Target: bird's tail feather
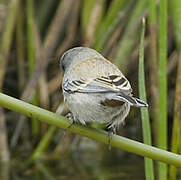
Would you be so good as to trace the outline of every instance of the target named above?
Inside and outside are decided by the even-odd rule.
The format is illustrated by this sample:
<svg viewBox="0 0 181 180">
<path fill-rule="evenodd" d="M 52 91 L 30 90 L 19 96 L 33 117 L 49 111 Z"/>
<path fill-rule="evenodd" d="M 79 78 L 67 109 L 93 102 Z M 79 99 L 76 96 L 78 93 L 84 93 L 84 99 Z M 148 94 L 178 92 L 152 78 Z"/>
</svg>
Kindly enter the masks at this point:
<svg viewBox="0 0 181 180">
<path fill-rule="evenodd" d="M 132 96 L 123 94 L 121 93 L 122 94 L 117 94 L 117 98 L 115 99 L 120 100 L 126 102 L 132 106 L 141 107 L 148 107 L 148 104 L 142 100 L 139 99 Z"/>
</svg>

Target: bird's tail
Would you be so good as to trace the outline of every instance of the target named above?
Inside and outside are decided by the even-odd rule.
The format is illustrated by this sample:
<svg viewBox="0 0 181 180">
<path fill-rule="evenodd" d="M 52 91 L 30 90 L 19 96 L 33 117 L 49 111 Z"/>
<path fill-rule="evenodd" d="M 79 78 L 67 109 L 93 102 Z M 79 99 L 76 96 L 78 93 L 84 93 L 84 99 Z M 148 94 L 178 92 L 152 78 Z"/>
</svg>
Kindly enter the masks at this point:
<svg viewBox="0 0 181 180">
<path fill-rule="evenodd" d="M 122 92 L 121 94 L 117 94 L 116 99 L 119 100 L 126 102 L 132 106 L 139 107 L 148 107 L 148 104 L 145 102 L 144 101 L 132 96 L 123 94 Z"/>
</svg>

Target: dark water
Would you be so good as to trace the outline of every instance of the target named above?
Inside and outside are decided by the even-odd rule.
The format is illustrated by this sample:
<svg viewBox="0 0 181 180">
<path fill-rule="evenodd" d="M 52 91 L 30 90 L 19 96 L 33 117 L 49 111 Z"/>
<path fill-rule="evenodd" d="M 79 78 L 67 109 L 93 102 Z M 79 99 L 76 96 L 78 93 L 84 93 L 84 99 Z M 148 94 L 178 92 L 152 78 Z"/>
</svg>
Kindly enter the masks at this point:
<svg viewBox="0 0 181 180">
<path fill-rule="evenodd" d="M 72 147 L 64 151 L 57 153 L 45 154 L 41 157 L 41 161 L 39 161 L 33 164 L 26 166 L 26 158 L 22 159 L 13 159 L 7 166 L 2 164 L 0 169 L 1 171 L 1 175 L 0 180 L 11 180 L 9 179 L 17 180 L 42 179 L 46 179 L 75 180 L 86 179 L 90 180 L 94 179 L 103 180 L 117 180 L 121 179 L 126 180 L 144 180 L 144 171 L 143 158 L 141 157 L 112 148 L 111 152 L 107 146 L 88 139 L 84 138 L 83 142 L 78 146 Z"/>
</svg>

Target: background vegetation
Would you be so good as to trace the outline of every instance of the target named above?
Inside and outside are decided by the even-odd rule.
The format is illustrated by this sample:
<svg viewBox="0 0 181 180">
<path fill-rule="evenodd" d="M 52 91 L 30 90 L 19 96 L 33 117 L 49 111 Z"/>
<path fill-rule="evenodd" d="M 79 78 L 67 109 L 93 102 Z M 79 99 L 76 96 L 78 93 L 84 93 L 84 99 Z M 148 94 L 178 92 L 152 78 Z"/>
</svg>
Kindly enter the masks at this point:
<svg viewBox="0 0 181 180">
<path fill-rule="evenodd" d="M 145 143 L 180 154 L 181 148 L 181 46 L 181 0 L 175 0 L 170 1 L 164 0 L 157 1 L 149 0 L 78 0 L 0 0 L 0 92 L 4 93 L 48 110 L 64 115 L 69 111 L 64 105 L 61 90 L 62 76 L 59 67 L 59 59 L 63 52 L 72 47 L 79 46 L 91 47 L 100 52 L 112 62 L 117 65 L 130 81 L 135 95 L 146 98 L 144 86 L 144 74 L 146 79 L 147 101 L 149 105 L 148 111 L 140 113 L 139 109 L 132 108 L 125 126 L 120 127 L 119 135 L 128 137 L 132 139 L 142 141 L 143 138 Z M 76 178 L 97 179 L 144 179 L 144 175 L 148 179 L 168 179 L 172 180 L 181 178 L 181 171 L 174 166 L 169 166 L 164 163 L 155 164 L 153 169 L 153 162 L 145 159 L 145 174 L 144 172 L 143 159 L 113 148 L 110 152 L 107 147 L 91 140 L 74 135 L 68 132 L 64 135 L 62 131 L 53 126 L 50 127 L 46 124 L 38 121 L 34 118 L 26 122 L 27 117 L 8 110 L 0 108 L 0 158 L 3 163 L 0 167 L 0 179 L 17 178 L 26 178 L 31 177 L 53 179 L 59 178 L 66 179 Z M 35 165 L 24 164 L 23 159 L 37 160 Z M 142 26 L 141 20 L 145 16 L 146 24 Z M 147 133 L 151 128 L 151 135 Z M 139 76 L 138 73 L 138 63 L 139 65 Z"/>
</svg>

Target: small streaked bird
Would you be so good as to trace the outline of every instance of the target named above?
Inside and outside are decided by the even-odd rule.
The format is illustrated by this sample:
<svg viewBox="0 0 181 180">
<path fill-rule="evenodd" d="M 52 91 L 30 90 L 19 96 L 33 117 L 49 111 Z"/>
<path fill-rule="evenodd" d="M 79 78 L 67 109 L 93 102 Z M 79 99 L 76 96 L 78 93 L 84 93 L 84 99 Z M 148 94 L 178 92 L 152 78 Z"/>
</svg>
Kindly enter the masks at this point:
<svg viewBox="0 0 181 180">
<path fill-rule="evenodd" d="M 65 52 L 62 56 L 60 60 L 60 68 L 64 70 L 64 75 L 62 85 L 64 99 L 68 107 L 71 112 L 71 116 L 69 116 L 70 124 L 78 122 L 84 125 L 88 122 L 97 122 L 106 125 L 108 130 L 112 133 L 116 133 L 116 129 L 118 128 L 121 123 L 123 123 L 128 114 L 130 110 L 130 106 L 141 107 L 148 107 L 147 103 L 137 98 L 132 96 L 132 90 L 129 82 L 121 72 L 116 66 L 106 59 L 99 53 L 91 48 L 83 47 L 75 47 Z"/>
</svg>

